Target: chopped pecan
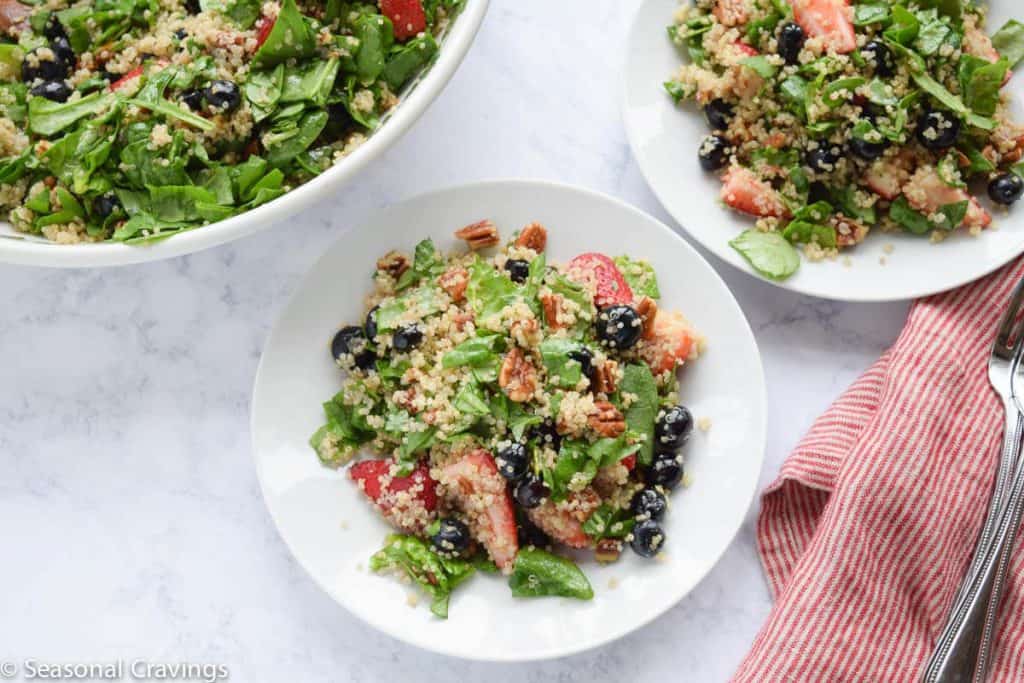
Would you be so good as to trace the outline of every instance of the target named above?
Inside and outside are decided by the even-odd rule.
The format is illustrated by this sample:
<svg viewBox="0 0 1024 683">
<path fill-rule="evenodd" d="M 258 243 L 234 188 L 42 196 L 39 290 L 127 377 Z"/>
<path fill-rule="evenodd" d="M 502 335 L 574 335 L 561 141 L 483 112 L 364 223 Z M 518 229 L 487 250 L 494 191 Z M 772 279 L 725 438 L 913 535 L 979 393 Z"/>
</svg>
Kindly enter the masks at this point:
<svg viewBox="0 0 1024 683">
<path fill-rule="evenodd" d="M 623 414 L 612 404 L 606 401 L 596 401 L 595 406 L 595 411 L 588 416 L 588 423 L 593 430 L 602 437 L 611 438 L 616 438 L 624 433 L 627 428 Z"/>
<path fill-rule="evenodd" d="M 398 251 L 392 250 L 379 259 L 376 264 L 378 272 L 384 272 L 397 280 L 411 265 L 407 256 Z"/>
<path fill-rule="evenodd" d="M 623 545 L 620 540 L 612 538 L 604 538 L 597 542 L 594 556 L 596 561 L 603 564 L 613 563 L 619 559 Z"/>
<path fill-rule="evenodd" d="M 837 244 L 841 247 L 846 247 L 858 244 L 865 239 L 870 228 L 844 216 L 839 216 L 833 219 L 832 223 L 836 229 Z"/>
<path fill-rule="evenodd" d="M 451 319 L 455 328 L 460 331 L 464 330 L 467 324 L 474 321 L 474 315 L 472 311 L 459 311 L 451 315 Z"/>
<path fill-rule="evenodd" d="M 515 243 L 515 246 L 527 248 L 537 252 L 541 252 L 545 250 L 547 237 L 547 230 L 540 224 L 535 222 L 528 225 L 522 230 Z"/>
<path fill-rule="evenodd" d="M 539 296 L 543 309 L 545 321 L 548 327 L 552 329 L 560 329 L 560 324 L 558 318 L 561 307 L 561 296 L 552 293 Z"/>
<path fill-rule="evenodd" d="M 595 393 L 601 393 L 610 394 L 616 391 L 617 385 L 617 374 L 618 364 L 615 360 L 608 359 L 603 363 L 595 367 L 592 389 Z"/>
<path fill-rule="evenodd" d="M 536 319 L 532 318 L 525 318 L 513 322 L 510 327 L 510 333 L 513 340 L 520 346 L 526 348 L 531 348 L 540 344 L 541 339 L 540 326 Z"/>
<path fill-rule="evenodd" d="M 395 404 L 401 407 L 411 414 L 415 414 L 420 411 L 415 405 L 416 391 L 413 387 L 408 389 L 400 390 L 395 392 L 392 397 Z"/>
<path fill-rule="evenodd" d="M 464 268 L 460 267 L 453 267 L 438 277 L 438 284 L 452 299 L 456 303 L 460 302 L 464 299 L 469 279 L 468 271 Z"/>
<path fill-rule="evenodd" d="M 528 401 L 533 397 L 537 387 L 537 372 L 532 364 L 517 347 L 513 347 L 506 355 L 499 373 L 499 385 L 512 401 L 520 403 Z"/>
<path fill-rule="evenodd" d="M 658 310 L 657 305 L 651 297 L 644 296 L 637 306 L 637 312 L 642 321 L 642 339 L 649 340 L 653 338 L 655 320 Z"/>
<path fill-rule="evenodd" d="M 483 220 L 467 226 L 455 232 L 454 234 L 456 238 L 466 241 L 469 247 L 474 251 L 499 244 L 500 240 L 497 228 L 490 220 Z"/>
</svg>

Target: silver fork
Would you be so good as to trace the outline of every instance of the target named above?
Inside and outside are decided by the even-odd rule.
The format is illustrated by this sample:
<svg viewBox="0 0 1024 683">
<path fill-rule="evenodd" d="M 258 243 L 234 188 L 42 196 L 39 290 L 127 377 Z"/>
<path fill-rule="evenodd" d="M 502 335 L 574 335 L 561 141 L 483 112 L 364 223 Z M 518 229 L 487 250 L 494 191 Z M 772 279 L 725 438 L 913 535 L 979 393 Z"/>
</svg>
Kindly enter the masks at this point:
<svg viewBox="0 0 1024 683">
<path fill-rule="evenodd" d="M 939 683 L 966 682 L 973 680 L 989 609 L 987 598 L 995 582 L 998 554 L 994 554 L 1000 538 L 1005 542 L 1005 534 L 999 534 L 1005 518 L 1006 502 L 1014 483 L 1014 475 L 1021 448 L 1024 420 L 1014 400 L 1014 375 L 1019 364 L 1024 338 L 1024 279 L 1014 289 L 1008 308 L 1002 319 L 991 351 L 988 368 L 990 384 L 1002 401 L 1005 415 L 1004 439 L 993 494 L 972 563 L 959 590 L 950 615 L 922 677 L 923 683 Z"/>
</svg>

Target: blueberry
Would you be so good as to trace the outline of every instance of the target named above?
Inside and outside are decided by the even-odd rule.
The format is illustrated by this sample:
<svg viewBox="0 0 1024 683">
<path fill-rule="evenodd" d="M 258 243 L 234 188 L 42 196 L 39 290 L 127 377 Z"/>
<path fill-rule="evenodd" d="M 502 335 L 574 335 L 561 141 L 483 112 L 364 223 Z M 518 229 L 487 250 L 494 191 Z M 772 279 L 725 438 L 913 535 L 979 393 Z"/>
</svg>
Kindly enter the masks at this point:
<svg viewBox="0 0 1024 683">
<path fill-rule="evenodd" d="M 883 138 L 876 142 L 872 142 L 861 138 L 852 137 L 849 144 L 851 152 L 860 158 L 868 161 L 872 161 L 881 157 L 889 147 L 888 141 Z"/>
<path fill-rule="evenodd" d="M 400 327 L 394 332 L 392 340 L 392 345 L 395 350 L 399 352 L 404 352 L 415 348 L 420 345 L 424 336 L 422 330 L 417 324 L 413 323 Z"/>
<path fill-rule="evenodd" d="M 653 457 L 653 461 L 647 472 L 647 484 L 655 485 L 670 489 L 676 486 L 681 480 L 684 472 L 683 465 L 683 459 L 680 454 L 672 452 L 656 452 Z"/>
<path fill-rule="evenodd" d="M 820 146 L 806 153 L 805 158 L 805 164 L 812 170 L 818 173 L 831 173 L 835 171 L 841 157 L 842 152 L 839 147 L 832 145 Z"/>
<path fill-rule="evenodd" d="M 715 99 L 708 103 L 704 108 L 704 114 L 707 122 L 710 128 L 715 131 L 719 131 L 727 129 L 734 112 L 733 106 L 721 99 Z"/>
<path fill-rule="evenodd" d="M 356 326 L 348 326 L 341 329 L 334 337 L 331 343 L 331 351 L 333 358 L 341 364 L 348 355 L 352 355 L 354 366 L 366 372 L 374 367 L 376 359 L 375 353 L 368 347 L 368 343 L 362 329 Z"/>
<path fill-rule="evenodd" d="M 698 153 L 699 162 L 702 169 L 706 171 L 714 171 L 719 170 L 727 164 L 732 152 L 732 150 L 727 140 L 720 136 L 716 135 L 712 135 L 704 138 L 699 148 Z"/>
<path fill-rule="evenodd" d="M 197 89 L 190 89 L 181 93 L 180 97 L 181 101 L 185 103 L 188 108 L 194 111 L 202 110 L 203 96 L 201 91 Z"/>
<path fill-rule="evenodd" d="M 1024 180 L 1019 176 L 1013 173 L 1005 173 L 994 178 L 988 186 L 988 193 L 993 202 L 1004 205 L 1011 205 L 1018 201 L 1024 193 Z"/>
<path fill-rule="evenodd" d="M 529 275 L 529 264 L 527 261 L 518 259 L 509 259 L 505 264 L 504 268 L 508 273 L 511 280 L 521 284 L 525 282 Z"/>
<path fill-rule="evenodd" d="M 596 335 L 599 341 L 605 346 L 622 351 L 632 348 L 639 339 L 642 331 L 642 323 L 639 315 L 633 307 L 626 305 L 614 305 L 602 309 L 598 314 L 596 322 Z"/>
<path fill-rule="evenodd" d="M 919 141 L 924 147 L 930 150 L 941 150 L 953 146 L 959 135 L 961 124 L 960 120 L 950 113 L 940 110 L 928 110 L 919 118 L 916 135 Z"/>
<path fill-rule="evenodd" d="M 894 75 L 895 71 L 895 64 L 892 52 L 882 41 L 876 40 L 872 40 L 865 45 L 861 50 L 861 54 L 869 63 L 873 65 L 875 73 L 880 76 L 888 78 Z"/>
<path fill-rule="evenodd" d="M 677 405 L 668 409 L 659 411 L 655 425 L 655 449 L 665 451 L 679 449 L 691 436 L 694 424 L 694 419 L 691 412 L 685 406 Z"/>
<path fill-rule="evenodd" d="M 582 374 L 592 382 L 594 369 L 593 362 L 593 354 L 586 346 L 582 346 L 572 351 L 567 354 L 569 358 L 578 362 L 581 367 Z"/>
<path fill-rule="evenodd" d="M 121 205 L 116 195 L 112 193 L 98 196 L 93 202 L 93 213 L 98 217 L 102 219 L 106 219 L 118 209 Z"/>
<path fill-rule="evenodd" d="M 806 38 L 805 32 L 798 24 L 790 22 L 782 26 L 778 38 L 778 52 L 788 65 L 798 64 L 800 52 L 802 51 Z"/>
<path fill-rule="evenodd" d="M 457 557 L 466 551 L 469 547 L 471 538 L 469 530 L 466 524 L 456 518 L 444 518 L 439 521 L 438 531 L 429 538 L 436 553 L 444 557 L 452 558 Z"/>
<path fill-rule="evenodd" d="M 530 439 L 536 439 L 542 445 L 547 446 L 556 451 L 560 450 L 561 440 L 561 435 L 558 433 L 556 424 L 554 420 L 550 418 L 546 418 L 540 423 L 530 428 L 526 435 Z"/>
<path fill-rule="evenodd" d="M 44 81 L 55 81 L 64 79 L 69 75 L 70 71 L 68 63 L 58 57 L 56 53 L 52 51 L 43 58 L 38 55 L 43 48 L 36 48 L 30 52 L 22 62 L 22 80 L 27 83 L 40 79 Z"/>
<path fill-rule="evenodd" d="M 526 475 L 529 470 L 530 460 L 526 445 L 516 442 L 507 442 L 500 447 L 495 457 L 495 462 L 499 472 L 506 480 L 517 481 Z"/>
<path fill-rule="evenodd" d="M 527 474 L 516 486 L 514 490 L 514 497 L 517 503 L 524 509 L 532 509 L 541 505 L 550 495 L 550 491 L 540 478 L 532 474 Z"/>
<path fill-rule="evenodd" d="M 550 546 L 551 542 L 547 535 L 527 518 L 524 515 L 517 523 L 517 535 L 520 548 L 531 546 L 537 548 L 546 548 Z"/>
<path fill-rule="evenodd" d="M 174 37 L 180 41 L 188 37 L 188 33 L 183 27 L 174 32 Z"/>
<path fill-rule="evenodd" d="M 43 35 L 50 40 L 55 40 L 58 38 L 67 38 L 66 30 L 55 13 L 51 13 L 47 19 L 43 29 Z"/>
<path fill-rule="evenodd" d="M 653 520 L 646 520 L 635 525 L 632 531 L 630 543 L 631 548 L 639 555 L 646 558 L 652 558 L 659 553 L 665 542 L 665 534 L 661 527 Z"/>
<path fill-rule="evenodd" d="M 73 66 L 77 60 L 74 52 L 66 36 L 59 36 L 50 42 L 50 48 L 57 57 L 68 65 Z"/>
<path fill-rule="evenodd" d="M 640 490 L 635 493 L 631 501 L 630 508 L 631 513 L 636 517 L 641 517 L 658 521 L 662 520 L 667 510 L 667 500 L 657 489 L 648 487 Z"/>
<path fill-rule="evenodd" d="M 376 320 L 376 314 L 379 309 L 379 305 L 376 305 L 367 313 L 364 326 L 366 336 L 372 343 L 376 339 L 378 331 L 378 326 Z"/>
<path fill-rule="evenodd" d="M 215 80 L 210 83 L 208 87 L 203 90 L 204 99 L 210 107 L 221 112 L 231 112 L 238 108 L 241 103 L 241 95 L 238 87 L 234 82 L 225 80 Z"/>
<path fill-rule="evenodd" d="M 44 81 L 32 87 L 30 91 L 33 96 L 40 96 L 55 102 L 66 102 L 72 92 L 71 88 L 66 82 L 62 81 Z"/>
<path fill-rule="evenodd" d="M 825 184 L 819 181 L 815 181 L 810 184 L 808 199 L 808 203 L 811 204 L 822 201 L 830 203 L 832 202 L 831 192 Z"/>
</svg>

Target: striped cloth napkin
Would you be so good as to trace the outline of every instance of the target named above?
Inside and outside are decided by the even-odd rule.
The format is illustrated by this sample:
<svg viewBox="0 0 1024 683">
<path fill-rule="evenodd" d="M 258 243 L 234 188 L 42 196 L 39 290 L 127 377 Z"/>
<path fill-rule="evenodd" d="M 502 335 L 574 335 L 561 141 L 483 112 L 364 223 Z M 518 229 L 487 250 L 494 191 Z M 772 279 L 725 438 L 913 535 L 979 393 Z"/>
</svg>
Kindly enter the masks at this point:
<svg viewBox="0 0 1024 683">
<path fill-rule="evenodd" d="M 817 422 L 785 463 L 778 479 L 764 492 L 758 524 L 759 549 L 775 605 L 733 680 L 738 682 L 813 681 L 917 681 L 930 654 L 972 555 L 991 493 L 1003 429 L 1002 407 L 988 383 L 987 364 L 990 346 L 1014 285 L 1024 274 L 1024 258 L 975 283 L 914 303 L 899 339 Z M 990 681 L 1024 681 L 1024 547 L 1014 556 L 1002 611 Z"/>
</svg>

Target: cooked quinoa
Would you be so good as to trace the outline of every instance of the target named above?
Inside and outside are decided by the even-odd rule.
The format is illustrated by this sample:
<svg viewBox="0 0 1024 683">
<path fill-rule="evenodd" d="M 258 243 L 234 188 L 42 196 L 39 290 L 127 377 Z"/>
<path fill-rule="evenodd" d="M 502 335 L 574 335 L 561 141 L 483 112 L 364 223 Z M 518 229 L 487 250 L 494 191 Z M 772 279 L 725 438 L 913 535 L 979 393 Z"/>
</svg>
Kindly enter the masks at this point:
<svg viewBox="0 0 1024 683">
<path fill-rule="evenodd" d="M 160 239 L 236 215 L 270 201 L 323 172 L 357 148 L 398 103 L 397 93 L 435 58 L 440 36 L 465 0 L 382 0 L 378 2 L 223 0 L 48 0 L 28 6 L 12 0 L 0 0 L 0 214 L 17 230 L 64 244 L 107 241 L 138 243 Z"/>
<path fill-rule="evenodd" d="M 664 87 L 677 102 L 693 100 L 702 108 L 712 133 L 699 144 L 698 158 L 705 171 L 722 172 L 722 201 L 731 208 L 757 218 L 754 228 L 730 243 L 763 275 L 777 280 L 791 276 L 799 266 L 798 246 L 809 260 L 834 259 L 839 251 L 860 244 L 873 228 L 930 236 L 935 243 L 959 228 L 977 236 L 992 223 L 992 216 L 972 190 L 987 185 L 989 200 L 1008 207 L 1024 195 L 1024 127 L 1011 119 L 1005 85 L 1024 56 L 1024 25 L 1012 20 L 990 38 L 985 31 L 985 8 L 961 0 L 939 3 L 910 0 L 900 3 L 836 0 L 697 0 L 679 7 L 668 35 L 690 58 Z"/>
<path fill-rule="evenodd" d="M 392 250 L 378 259 L 362 322 L 342 327 L 330 342 L 330 353 L 342 372 L 339 393 L 324 405 L 327 422 L 309 441 L 326 467 L 343 467 L 372 505 L 397 531 L 371 561 L 372 570 L 396 570 L 432 595 L 434 613 L 446 617 L 450 592 L 477 567 L 505 572 L 516 596 L 559 595 L 589 600 L 593 593 L 585 576 L 572 562 L 547 551 L 553 546 L 592 550 L 598 562 L 616 561 L 625 543 L 645 558 L 659 554 L 666 537 L 659 523 L 668 507 L 668 492 L 684 479 L 682 449 L 694 427 L 693 415 L 679 403 L 677 369 L 700 355 L 704 342 L 680 313 L 660 309 L 657 276 L 647 261 L 587 252 L 560 266 L 547 260 L 548 229 L 538 223 L 527 225 L 502 246 L 497 226 L 482 220 L 454 233 L 466 246 L 443 256 L 429 239 L 419 243 L 412 254 Z"/>
</svg>

